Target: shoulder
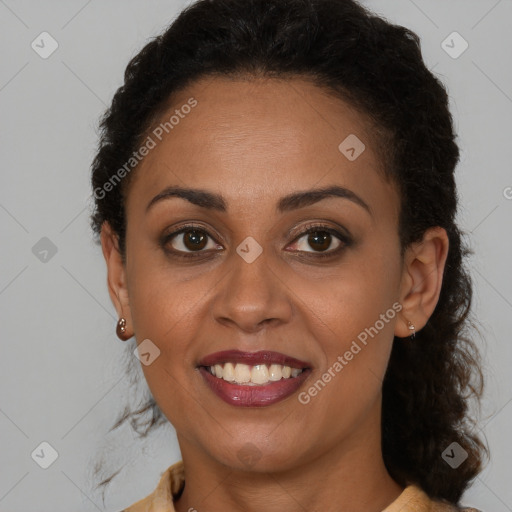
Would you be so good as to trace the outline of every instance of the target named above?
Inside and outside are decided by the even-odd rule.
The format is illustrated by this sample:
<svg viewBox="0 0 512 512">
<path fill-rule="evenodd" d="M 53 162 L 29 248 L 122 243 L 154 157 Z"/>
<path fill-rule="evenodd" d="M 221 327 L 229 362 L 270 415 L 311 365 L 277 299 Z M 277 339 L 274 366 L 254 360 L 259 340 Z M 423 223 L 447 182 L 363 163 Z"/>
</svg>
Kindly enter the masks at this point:
<svg viewBox="0 0 512 512">
<path fill-rule="evenodd" d="M 483 512 L 478 509 L 470 507 L 460 507 L 450 504 L 442 502 L 436 501 L 432 501 L 431 512 Z"/>
<path fill-rule="evenodd" d="M 168 467 L 162 474 L 157 486 L 150 494 L 119 512 L 146 512 L 152 510 L 163 510 L 174 511 L 173 501 L 180 495 L 184 487 L 184 469 L 183 462 L 180 461 Z"/>
<path fill-rule="evenodd" d="M 432 512 L 483 512 L 480 510 L 475 508 L 469 507 L 458 507 L 454 505 L 446 504 L 438 502 L 433 502 L 436 504 L 432 508 Z"/>
<path fill-rule="evenodd" d="M 465 506 L 460 507 L 447 502 L 435 500 L 431 500 L 431 506 L 430 511 L 433 512 L 483 512 L 480 510 L 475 508 L 469 507 L 463 507 Z"/>
<path fill-rule="evenodd" d="M 431 512 L 483 512 L 480 510 L 475 508 L 462 506 L 457 506 L 453 504 L 443 501 L 435 500 L 431 500 Z"/>
<path fill-rule="evenodd" d="M 422 488 L 415 484 L 411 484 L 406 487 L 398 498 L 382 512 L 483 512 L 475 508 L 455 505 L 446 501 L 434 499 L 428 496 Z"/>
</svg>

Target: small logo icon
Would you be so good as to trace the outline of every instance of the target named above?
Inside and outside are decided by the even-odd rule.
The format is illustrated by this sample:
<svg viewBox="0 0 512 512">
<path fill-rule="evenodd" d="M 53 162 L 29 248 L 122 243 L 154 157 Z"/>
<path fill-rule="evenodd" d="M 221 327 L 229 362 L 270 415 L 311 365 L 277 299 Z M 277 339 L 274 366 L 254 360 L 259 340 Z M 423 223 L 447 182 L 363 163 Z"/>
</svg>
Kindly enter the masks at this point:
<svg viewBox="0 0 512 512">
<path fill-rule="evenodd" d="M 442 453 L 442 457 L 452 468 L 456 469 L 468 458 L 468 454 L 461 445 L 456 442 L 452 442 Z"/>
<path fill-rule="evenodd" d="M 52 465 L 56 461 L 58 457 L 58 453 L 48 442 L 44 441 L 39 444 L 33 451 L 31 454 L 32 459 L 43 469 L 46 469 Z"/>
<path fill-rule="evenodd" d="M 262 456 L 261 451 L 252 443 L 248 442 L 239 450 L 237 454 L 238 458 L 242 463 L 248 467 L 254 466 Z"/>
<path fill-rule="evenodd" d="M 47 32 L 45 31 L 40 34 L 32 41 L 31 46 L 32 48 L 41 58 L 46 59 L 50 57 L 58 48 L 58 42 Z"/>
<path fill-rule="evenodd" d="M 251 263 L 255 261 L 263 251 L 263 249 L 257 241 L 253 237 L 249 236 L 242 241 L 237 248 L 236 251 L 247 263 Z"/>
<path fill-rule="evenodd" d="M 32 248 L 32 252 L 41 262 L 46 263 L 51 260 L 57 252 L 57 247 L 48 237 L 42 237 Z"/>
<path fill-rule="evenodd" d="M 350 161 L 354 161 L 364 152 L 365 148 L 365 144 L 354 134 L 350 134 L 339 144 L 338 148 L 341 153 Z"/>
<path fill-rule="evenodd" d="M 450 34 L 442 41 L 441 46 L 442 48 L 451 58 L 456 59 L 460 57 L 467 49 L 469 46 L 468 42 L 464 39 L 460 33 L 455 31 Z"/>
<path fill-rule="evenodd" d="M 159 357 L 161 352 L 159 348 L 149 339 L 145 339 L 138 345 L 134 351 L 134 355 L 146 366 L 149 366 L 153 362 Z"/>
</svg>

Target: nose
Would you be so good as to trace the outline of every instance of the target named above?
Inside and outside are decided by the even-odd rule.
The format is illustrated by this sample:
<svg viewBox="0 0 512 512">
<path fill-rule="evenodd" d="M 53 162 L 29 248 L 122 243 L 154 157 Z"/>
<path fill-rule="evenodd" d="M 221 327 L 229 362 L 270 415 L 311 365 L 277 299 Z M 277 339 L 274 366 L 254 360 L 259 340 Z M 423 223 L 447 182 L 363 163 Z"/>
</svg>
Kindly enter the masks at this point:
<svg viewBox="0 0 512 512">
<path fill-rule="evenodd" d="M 247 333 L 256 333 L 270 325 L 277 326 L 289 322 L 292 316 L 293 310 L 291 298 L 292 292 L 279 275 L 277 269 L 272 268 L 264 250 L 257 259 L 249 263 L 236 253 L 232 254 L 232 260 L 228 264 L 230 268 L 227 275 L 221 282 L 213 304 L 213 314 L 216 321 L 227 326 L 235 327 Z"/>
</svg>

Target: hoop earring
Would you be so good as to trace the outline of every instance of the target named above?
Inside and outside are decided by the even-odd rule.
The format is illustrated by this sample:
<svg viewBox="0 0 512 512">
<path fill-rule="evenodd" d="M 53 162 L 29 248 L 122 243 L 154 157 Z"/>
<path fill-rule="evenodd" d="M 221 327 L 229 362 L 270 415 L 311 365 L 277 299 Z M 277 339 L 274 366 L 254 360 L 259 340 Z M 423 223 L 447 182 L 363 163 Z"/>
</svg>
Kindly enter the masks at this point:
<svg viewBox="0 0 512 512">
<path fill-rule="evenodd" d="M 116 329 L 116 333 L 117 337 L 123 341 L 126 341 L 131 337 L 126 334 L 126 319 L 124 318 L 120 318 L 117 324 Z"/>
<path fill-rule="evenodd" d="M 413 332 L 412 333 L 410 336 L 410 340 L 412 340 L 414 339 L 416 334 L 415 333 L 415 328 L 413 324 L 408 320 L 408 322 L 407 320 L 409 330 Z"/>
</svg>

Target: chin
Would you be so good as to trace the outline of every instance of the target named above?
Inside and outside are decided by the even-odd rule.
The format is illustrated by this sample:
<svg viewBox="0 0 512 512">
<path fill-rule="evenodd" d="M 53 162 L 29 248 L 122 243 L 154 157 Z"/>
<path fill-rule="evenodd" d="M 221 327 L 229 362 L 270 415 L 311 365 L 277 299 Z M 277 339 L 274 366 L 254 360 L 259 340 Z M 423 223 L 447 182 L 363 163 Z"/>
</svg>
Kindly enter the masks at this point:
<svg viewBox="0 0 512 512">
<path fill-rule="evenodd" d="M 252 437 L 248 435 L 241 436 L 235 440 L 231 439 L 227 439 L 227 445 L 221 446 L 215 445 L 223 450 L 219 453 L 211 452 L 211 456 L 226 466 L 239 471 L 251 471 L 257 473 L 277 472 L 291 469 L 299 464 L 297 448 L 301 443 L 291 443 L 292 438 L 282 435 L 280 439 L 276 437 L 271 439 L 260 433 L 260 435 L 256 434 Z M 288 439 L 290 443 L 284 443 L 282 439 Z"/>
</svg>

